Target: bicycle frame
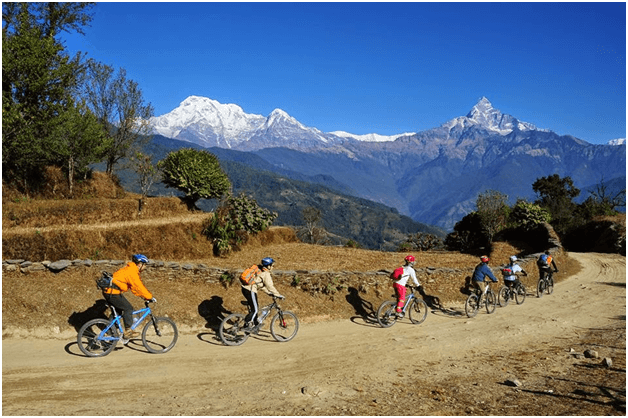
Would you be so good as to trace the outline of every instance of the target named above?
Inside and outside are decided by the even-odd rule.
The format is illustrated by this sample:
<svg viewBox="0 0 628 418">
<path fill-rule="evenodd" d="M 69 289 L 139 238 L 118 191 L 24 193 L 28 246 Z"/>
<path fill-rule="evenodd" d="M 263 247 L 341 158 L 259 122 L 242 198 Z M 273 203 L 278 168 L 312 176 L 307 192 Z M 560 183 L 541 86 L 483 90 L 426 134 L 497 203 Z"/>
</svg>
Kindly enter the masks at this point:
<svg viewBox="0 0 628 418">
<path fill-rule="evenodd" d="M 120 335 L 123 335 L 124 331 L 122 324 L 122 316 L 119 315 L 113 305 L 110 305 L 113 314 L 113 318 L 105 329 L 103 329 L 98 337 L 99 340 L 107 341 L 120 340 L 122 337 L 106 337 L 107 332 L 113 327 L 114 327 L 119 331 Z M 132 330 L 135 330 L 148 316 L 152 314 L 150 307 L 146 305 L 146 307 L 132 312 L 132 315 L 136 315 L 141 314 L 140 318 L 134 318 L 134 321 L 131 327 Z"/>
<path fill-rule="evenodd" d="M 412 291 L 407 297 L 406 301 L 402 309 L 402 311 L 405 315 L 407 307 L 410 306 L 410 302 L 416 297 L 414 293 L 414 291 Z"/>
</svg>

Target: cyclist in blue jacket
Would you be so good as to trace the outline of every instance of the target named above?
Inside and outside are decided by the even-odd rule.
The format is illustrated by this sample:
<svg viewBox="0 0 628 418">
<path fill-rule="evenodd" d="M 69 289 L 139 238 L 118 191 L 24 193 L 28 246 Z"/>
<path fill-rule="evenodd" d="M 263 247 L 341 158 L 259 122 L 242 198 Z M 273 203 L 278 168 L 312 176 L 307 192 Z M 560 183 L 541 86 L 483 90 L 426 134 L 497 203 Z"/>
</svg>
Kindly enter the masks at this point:
<svg viewBox="0 0 628 418">
<path fill-rule="evenodd" d="M 476 266 L 472 278 L 472 282 L 474 287 L 479 293 L 479 300 L 484 293 L 486 286 L 484 281 L 485 277 L 489 278 L 495 283 L 498 281 L 492 272 L 488 265 L 490 259 L 484 255 L 480 257 L 481 263 Z"/>
</svg>

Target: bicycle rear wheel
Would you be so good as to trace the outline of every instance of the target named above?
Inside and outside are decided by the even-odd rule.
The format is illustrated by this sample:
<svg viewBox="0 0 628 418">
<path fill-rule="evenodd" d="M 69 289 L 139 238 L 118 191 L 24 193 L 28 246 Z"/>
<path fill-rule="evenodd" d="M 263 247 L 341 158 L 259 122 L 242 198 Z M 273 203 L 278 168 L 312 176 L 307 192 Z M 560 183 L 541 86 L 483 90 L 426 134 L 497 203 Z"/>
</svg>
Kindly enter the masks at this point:
<svg viewBox="0 0 628 418">
<path fill-rule="evenodd" d="M 486 303 L 486 310 L 488 314 L 492 314 L 495 311 L 497 303 L 497 299 L 496 294 L 492 291 L 494 290 L 489 290 L 486 294 L 485 305 Z"/>
<path fill-rule="evenodd" d="M 142 332 L 142 341 L 145 348 L 151 353 L 159 354 L 160 353 L 164 353 L 172 349 L 178 340 L 178 330 L 175 323 L 170 318 L 162 317 L 155 317 L 146 324 Z"/>
<path fill-rule="evenodd" d="M 545 291 L 546 285 L 545 286 L 545 281 L 544 279 L 540 279 L 538 282 L 537 287 L 537 297 L 540 298 L 542 297 Z"/>
<path fill-rule="evenodd" d="M 526 291 L 527 291 L 524 285 L 520 283 L 515 289 L 515 298 L 516 302 L 519 306 L 521 304 L 525 301 L 526 295 Z"/>
<path fill-rule="evenodd" d="M 509 289 L 507 286 L 503 286 L 500 290 L 498 296 L 499 305 L 502 307 L 506 307 L 509 303 L 511 298 L 511 294 Z"/>
<path fill-rule="evenodd" d="M 552 294 L 554 289 L 554 285 L 553 276 L 552 278 L 551 276 L 546 279 L 546 290 L 547 294 Z"/>
<path fill-rule="evenodd" d="M 397 302 L 390 300 L 382 303 L 378 309 L 377 314 L 377 320 L 380 326 L 386 328 L 391 326 L 395 324 L 397 320 L 396 312 L 396 308 Z"/>
<path fill-rule="evenodd" d="M 119 339 L 119 333 L 113 324 L 108 330 L 107 328 L 112 321 L 99 318 L 89 321 L 80 328 L 77 337 L 77 344 L 82 353 L 90 357 L 99 357 L 108 355 L 116 346 Z"/>
<path fill-rule="evenodd" d="M 243 314 L 235 313 L 226 317 L 220 324 L 218 332 L 219 337 L 224 344 L 230 346 L 237 346 L 243 344 L 248 338 L 250 335 L 244 332 L 245 324 L 245 317 Z"/>
<path fill-rule="evenodd" d="M 299 323 L 295 314 L 289 311 L 283 311 L 276 314 L 271 321 L 270 328 L 271 335 L 279 342 L 286 342 L 292 340 L 296 335 L 299 328 Z"/>
<path fill-rule="evenodd" d="M 409 318 L 413 324 L 420 324 L 425 321 L 428 313 L 428 309 L 427 305 L 424 300 L 418 298 L 414 298 L 412 304 L 409 308 Z"/>
<path fill-rule="evenodd" d="M 465 305 L 465 309 L 466 315 L 470 318 L 474 317 L 477 315 L 479 307 L 478 298 L 479 297 L 475 294 L 471 294 L 467 299 Z"/>
</svg>

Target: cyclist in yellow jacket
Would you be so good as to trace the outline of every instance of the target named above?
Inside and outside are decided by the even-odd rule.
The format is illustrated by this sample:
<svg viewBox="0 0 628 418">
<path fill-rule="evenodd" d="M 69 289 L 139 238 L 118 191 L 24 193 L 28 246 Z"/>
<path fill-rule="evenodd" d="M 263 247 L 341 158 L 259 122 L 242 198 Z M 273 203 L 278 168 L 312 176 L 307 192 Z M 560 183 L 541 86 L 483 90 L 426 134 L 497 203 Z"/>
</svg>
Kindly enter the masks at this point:
<svg viewBox="0 0 628 418">
<path fill-rule="evenodd" d="M 142 254 L 136 254 L 132 256 L 132 261 L 122 268 L 114 273 L 112 282 L 115 286 L 107 289 L 103 292 L 105 299 L 116 308 L 120 310 L 122 315 L 125 329 L 123 339 L 128 339 L 139 336 L 139 333 L 131 329 L 133 322 L 132 314 L 133 310 L 133 305 L 121 294 L 129 290 L 138 297 L 155 302 L 152 294 L 144 285 L 141 280 L 140 275 L 148 262 L 148 258 Z"/>
</svg>

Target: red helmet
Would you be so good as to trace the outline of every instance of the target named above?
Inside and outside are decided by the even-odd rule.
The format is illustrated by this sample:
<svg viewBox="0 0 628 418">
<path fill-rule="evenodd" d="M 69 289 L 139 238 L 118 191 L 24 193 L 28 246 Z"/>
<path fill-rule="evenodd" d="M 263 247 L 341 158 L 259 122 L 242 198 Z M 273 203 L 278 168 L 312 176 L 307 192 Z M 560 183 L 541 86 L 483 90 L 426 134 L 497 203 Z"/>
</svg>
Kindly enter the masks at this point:
<svg viewBox="0 0 628 418">
<path fill-rule="evenodd" d="M 489 258 L 486 256 L 484 255 L 480 257 L 481 261 L 485 263 L 488 263 L 489 262 Z"/>
<path fill-rule="evenodd" d="M 415 261 L 415 257 L 411 255 L 409 255 L 405 257 L 405 261 L 407 262 L 411 262 L 414 263 Z"/>
</svg>

